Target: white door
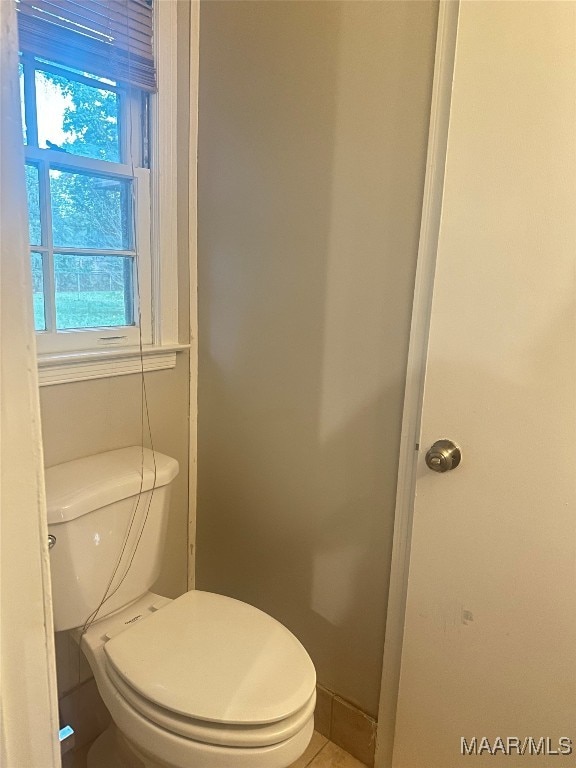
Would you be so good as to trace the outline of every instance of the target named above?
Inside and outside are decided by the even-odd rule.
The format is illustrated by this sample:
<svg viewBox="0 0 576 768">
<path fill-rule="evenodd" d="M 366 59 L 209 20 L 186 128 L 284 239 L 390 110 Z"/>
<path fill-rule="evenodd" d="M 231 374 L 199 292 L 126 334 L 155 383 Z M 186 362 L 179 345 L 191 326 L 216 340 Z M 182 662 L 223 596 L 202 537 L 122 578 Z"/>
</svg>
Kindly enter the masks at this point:
<svg viewBox="0 0 576 768">
<path fill-rule="evenodd" d="M 18 76 L 18 46 L 15 3 L 0 1 L 0 402 L 0 768 L 59 768 L 58 714 L 43 468 L 32 302 L 32 293 Z"/>
<path fill-rule="evenodd" d="M 563 768 L 576 765 L 576 2 L 472 2 L 464 0 L 460 6 L 441 218 L 424 397 L 394 749 L 393 768 L 459 768 L 465 766 Z M 455 470 L 440 474 L 426 467 L 424 453 L 438 438 L 450 438 L 462 447 L 462 462 Z"/>
</svg>

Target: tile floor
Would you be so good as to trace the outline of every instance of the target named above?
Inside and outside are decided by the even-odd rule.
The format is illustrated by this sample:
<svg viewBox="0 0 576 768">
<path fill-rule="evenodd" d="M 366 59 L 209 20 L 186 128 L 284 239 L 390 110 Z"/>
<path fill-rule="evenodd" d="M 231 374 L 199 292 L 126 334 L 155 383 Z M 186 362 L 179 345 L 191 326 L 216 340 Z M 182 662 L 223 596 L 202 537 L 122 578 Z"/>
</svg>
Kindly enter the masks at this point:
<svg viewBox="0 0 576 768">
<path fill-rule="evenodd" d="M 315 731 L 306 752 L 289 768 L 366 768 L 365 765 L 357 760 L 320 734 Z"/>
<path fill-rule="evenodd" d="M 360 762 L 315 731 L 306 752 L 289 768 L 367 768 L 364 764 Z M 70 761 L 64 761 L 62 765 L 72 768 L 85 768 L 86 760 L 87 746 L 73 755 L 66 756 Z"/>
</svg>

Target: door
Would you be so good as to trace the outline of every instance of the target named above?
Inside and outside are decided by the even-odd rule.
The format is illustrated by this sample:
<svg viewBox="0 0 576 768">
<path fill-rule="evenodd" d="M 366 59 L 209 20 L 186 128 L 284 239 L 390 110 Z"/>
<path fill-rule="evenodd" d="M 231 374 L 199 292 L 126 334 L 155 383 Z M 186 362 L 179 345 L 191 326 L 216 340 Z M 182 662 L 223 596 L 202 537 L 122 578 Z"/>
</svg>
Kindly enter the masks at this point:
<svg viewBox="0 0 576 768">
<path fill-rule="evenodd" d="M 0 768 L 60 768 L 58 713 L 48 553 L 48 546 L 33 316 L 26 196 L 18 79 L 18 42 L 14 3 L 0 1 L 0 372 L 0 677 L 1 681 Z"/>
<path fill-rule="evenodd" d="M 460 4 L 445 172 L 421 426 L 407 599 L 392 768 L 457 768 L 470 765 L 568 767 L 576 762 L 576 25 L 576 2 L 464 2 Z M 462 448 L 462 462 L 456 469 L 441 474 L 425 466 L 425 451 L 440 438 L 452 439 Z"/>
</svg>

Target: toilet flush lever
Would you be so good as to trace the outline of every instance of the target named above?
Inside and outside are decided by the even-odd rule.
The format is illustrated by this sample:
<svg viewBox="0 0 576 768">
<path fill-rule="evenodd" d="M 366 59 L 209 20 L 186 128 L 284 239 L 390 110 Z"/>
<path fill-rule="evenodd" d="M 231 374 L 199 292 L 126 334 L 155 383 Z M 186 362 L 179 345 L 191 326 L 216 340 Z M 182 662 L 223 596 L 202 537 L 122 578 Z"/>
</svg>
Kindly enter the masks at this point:
<svg viewBox="0 0 576 768">
<path fill-rule="evenodd" d="M 50 534 L 48 536 L 48 548 L 51 549 L 55 546 L 56 542 L 56 538 L 54 535 Z"/>
<path fill-rule="evenodd" d="M 454 469 L 460 464 L 461 458 L 461 450 L 452 440 L 443 439 L 435 442 L 431 447 L 426 454 L 425 460 L 428 467 L 433 471 L 442 473 Z"/>
</svg>

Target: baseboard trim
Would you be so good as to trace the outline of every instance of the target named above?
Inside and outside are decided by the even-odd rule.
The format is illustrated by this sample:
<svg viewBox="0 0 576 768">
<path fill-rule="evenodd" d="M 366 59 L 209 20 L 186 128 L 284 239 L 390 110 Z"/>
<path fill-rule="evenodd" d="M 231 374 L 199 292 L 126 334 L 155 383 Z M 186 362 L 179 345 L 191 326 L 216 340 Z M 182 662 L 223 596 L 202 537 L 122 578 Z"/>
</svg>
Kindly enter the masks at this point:
<svg viewBox="0 0 576 768">
<path fill-rule="evenodd" d="M 317 685 L 317 700 L 315 714 L 315 729 L 324 736 L 370 768 L 374 767 L 374 759 L 377 729 L 377 722 L 352 704 L 323 686 Z"/>
</svg>

